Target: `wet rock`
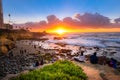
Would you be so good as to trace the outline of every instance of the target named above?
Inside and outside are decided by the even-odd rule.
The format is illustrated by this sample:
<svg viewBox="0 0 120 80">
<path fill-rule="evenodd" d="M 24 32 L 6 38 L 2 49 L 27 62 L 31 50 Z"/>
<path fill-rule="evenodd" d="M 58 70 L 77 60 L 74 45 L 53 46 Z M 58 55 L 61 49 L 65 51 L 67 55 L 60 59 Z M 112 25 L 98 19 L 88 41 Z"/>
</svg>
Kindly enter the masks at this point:
<svg viewBox="0 0 120 80">
<path fill-rule="evenodd" d="M 54 40 L 62 40 L 64 38 L 60 37 L 54 37 Z"/>
<path fill-rule="evenodd" d="M 72 50 L 68 49 L 62 49 L 58 52 L 61 53 L 71 53 Z"/>
<path fill-rule="evenodd" d="M 56 43 L 54 44 L 58 45 L 62 47 L 64 47 L 68 44 L 62 43 Z"/>
</svg>

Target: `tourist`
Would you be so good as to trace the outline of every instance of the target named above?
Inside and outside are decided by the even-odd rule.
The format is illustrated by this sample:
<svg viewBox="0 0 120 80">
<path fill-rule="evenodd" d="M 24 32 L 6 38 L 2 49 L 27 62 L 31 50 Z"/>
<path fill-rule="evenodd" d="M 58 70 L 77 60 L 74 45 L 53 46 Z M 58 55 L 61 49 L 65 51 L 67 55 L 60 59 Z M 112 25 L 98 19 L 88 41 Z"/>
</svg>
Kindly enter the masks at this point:
<svg viewBox="0 0 120 80">
<path fill-rule="evenodd" d="M 9 53 L 9 57 L 13 57 L 13 51 L 10 51 Z"/>
<path fill-rule="evenodd" d="M 26 53 L 27 52 L 25 48 L 24 52 Z"/>
<path fill-rule="evenodd" d="M 39 63 L 41 64 L 39 65 L 42 65 L 44 64 L 44 59 L 42 57 Z"/>
<path fill-rule="evenodd" d="M 94 52 L 93 55 L 90 56 L 90 62 L 93 64 L 97 64 L 98 62 L 98 57 L 95 55 L 98 53 Z"/>
<path fill-rule="evenodd" d="M 79 55 L 79 60 L 80 62 L 84 62 L 85 61 L 85 57 L 83 53 L 85 52 L 83 51 L 82 50 L 80 57 Z"/>
<path fill-rule="evenodd" d="M 36 61 L 35 66 L 35 67 L 39 66 L 39 61 Z"/>
<path fill-rule="evenodd" d="M 56 62 L 55 61 L 54 57 L 53 59 L 52 57 L 52 63 Z"/>
<path fill-rule="evenodd" d="M 114 59 L 112 57 L 108 63 L 109 66 L 115 68 L 116 70 L 117 66 L 117 61 Z"/>
<path fill-rule="evenodd" d="M 34 45 L 35 50 L 36 49 L 36 45 Z"/>
<path fill-rule="evenodd" d="M 83 53 L 85 52 L 83 50 L 80 55 L 80 56 L 73 58 L 76 60 L 80 62 L 85 62 L 85 57 Z"/>
<path fill-rule="evenodd" d="M 21 54 L 21 49 L 19 50 L 20 52 L 19 53 Z"/>
<path fill-rule="evenodd" d="M 117 60 L 116 60 L 112 58 L 111 60 L 113 64 L 113 68 L 117 69 Z"/>
</svg>

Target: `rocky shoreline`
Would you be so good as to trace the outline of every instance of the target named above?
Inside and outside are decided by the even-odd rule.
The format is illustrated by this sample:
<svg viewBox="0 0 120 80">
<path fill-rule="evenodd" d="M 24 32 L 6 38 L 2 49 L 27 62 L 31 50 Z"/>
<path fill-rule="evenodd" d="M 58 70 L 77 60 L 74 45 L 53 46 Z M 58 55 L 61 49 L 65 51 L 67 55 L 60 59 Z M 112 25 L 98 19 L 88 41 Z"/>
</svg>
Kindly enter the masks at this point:
<svg viewBox="0 0 120 80">
<path fill-rule="evenodd" d="M 29 69 L 29 66 L 32 66 L 30 65 L 36 61 L 36 60 L 40 60 L 40 57 L 37 56 L 33 54 L 31 54 L 32 56 L 29 55 L 25 56 L 19 55 L 11 57 L 5 56 L 1 58 L 0 59 L 1 60 L 0 65 L 0 76 L 4 77 L 6 74 L 14 74 L 18 73 L 27 69 Z"/>
<path fill-rule="evenodd" d="M 69 45 L 65 44 L 64 47 L 62 44 L 62 46 L 58 44 L 51 44 L 53 43 L 47 44 L 49 43 L 39 41 L 25 40 L 20 40 L 22 41 L 17 41 L 16 43 L 16 47 L 10 51 L 8 55 L 0 57 L 0 77 L 2 78 L 6 76 L 8 74 L 16 74 L 26 70 L 31 70 L 31 67 L 32 69 L 34 63 L 37 61 L 41 61 L 42 58 L 44 58 L 44 63 L 51 63 L 57 60 L 65 59 L 69 60 L 73 60 L 73 59 L 74 56 L 78 56 L 81 51 L 85 51 L 85 54 L 87 58 L 88 61 L 89 59 L 89 55 L 90 55 L 95 51 L 97 51 L 98 55 L 101 60 L 104 59 L 100 56 L 108 56 L 108 58 L 111 56 L 116 54 L 117 53 L 115 49 L 113 48 L 106 48 L 106 49 L 95 47 L 84 47 Z"/>
</svg>

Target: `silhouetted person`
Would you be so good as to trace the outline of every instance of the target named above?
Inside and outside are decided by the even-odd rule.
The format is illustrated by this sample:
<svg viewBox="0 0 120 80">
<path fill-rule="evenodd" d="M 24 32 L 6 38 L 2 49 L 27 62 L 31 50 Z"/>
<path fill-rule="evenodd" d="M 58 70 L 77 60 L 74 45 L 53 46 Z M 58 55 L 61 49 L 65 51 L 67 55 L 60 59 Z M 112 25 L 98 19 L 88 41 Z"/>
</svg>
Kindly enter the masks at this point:
<svg viewBox="0 0 120 80">
<path fill-rule="evenodd" d="M 85 61 L 85 57 L 83 53 L 85 52 L 83 51 L 82 50 L 80 57 L 79 55 L 79 60 L 80 62 L 84 62 Z"/>
<path fill-rule="evenodd" d="M 27 52 L 25 48 L 24 52 L 26 53 Z"/>
<path fill-rule="evenodd" d="M 117 66 L 117 61 L 114 59 L 112 57 L 108 63 L 109 66 L 115 68 L 116 70 Z"/>
<path fill-rule="evenodd" d="M 35 66 L 39 66 L 39 61 L 36 61 Z"/>
<path fill-rule="evenodd" d="M 13 52 L 12 50 L 9 54 L 9 58 L 12 58 L 13 56 Z"/>
<path fill-rule="evenodd" d="M 40 65 L 43 65 L 44 63 L 44 59 L 42 58 L 41 57 Z"/>
<path fill-rule="evenodd" d="M 35 50 L 36 49 L 36 45 L 34 45 Z"/>
<path fill-rule="evenodd" d="M 98 57 L 95 55 L 98 53 L 95 52 L 94 54 L 90 56 L 90 62 L 93 64 L 97 64 L 98 62 Z"/>
<path fill-rule="evenodd" d="M 83 51 L 81 51 L 81 53 L 78 57 L 74 57 L 75 60 L 80 62 L 84 62 L 85 61 L 85 57 L 83 53 L 85 52 Z"/>
</svg>

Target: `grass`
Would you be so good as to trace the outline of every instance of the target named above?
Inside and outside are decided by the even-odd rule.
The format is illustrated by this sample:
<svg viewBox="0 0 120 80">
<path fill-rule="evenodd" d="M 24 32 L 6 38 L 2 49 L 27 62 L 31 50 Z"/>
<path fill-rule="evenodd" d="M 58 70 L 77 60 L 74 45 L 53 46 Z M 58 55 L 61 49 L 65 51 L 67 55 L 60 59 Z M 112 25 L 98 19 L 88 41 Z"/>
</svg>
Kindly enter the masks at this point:
<svg viewBox="0 0 120 80">
<path fill-rule="evenodd" d="M 10 79 L 13 80 L 87 80 L 87 76 L 86 75 L 83 71 L 79 66 L 77 66 L 71 62 L 66 60 L 64 61 L 58 61 L 54 63 L 51 65 L 46 66 L 41 69 L 32 71 L 27 74 L 21 74 L 20 76 Z"/>
</svg>

